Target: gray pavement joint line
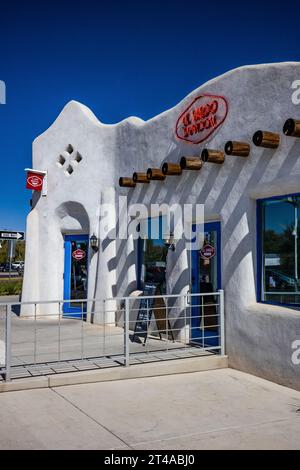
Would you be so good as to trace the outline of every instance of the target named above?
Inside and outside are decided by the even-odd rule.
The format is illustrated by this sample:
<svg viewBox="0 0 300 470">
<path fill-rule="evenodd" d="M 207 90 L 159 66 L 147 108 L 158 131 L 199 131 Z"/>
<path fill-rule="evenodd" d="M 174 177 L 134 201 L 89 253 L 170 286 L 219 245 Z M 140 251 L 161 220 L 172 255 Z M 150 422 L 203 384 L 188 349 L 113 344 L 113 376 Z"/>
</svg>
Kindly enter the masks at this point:
<svg viewBox="0 0 300 470">
<path fill-rule="evenodd" d="M 132 443 L 133 449 L 135 449 L 135 446 L 139 446 L 145 444 L 153 443 L 158 442 L 171 441 L 175 439 L 187 438 L 192 437 L 199 436 L 200 438 L 205 436 L 211 434 L 222 432 L 235 431 L 250 428 L 261 426 L 269 424 L 274 424 L 289 421 L 299 420 L 299 417 L 295 416 L 294 417 L 284 418 L 276 420 L 264 421 L 250 424 L 240 425 L 233 426 L 220 428 L 208 431 L 202 432 L 182 434 L 171 436 L 173 437 L 162 438 L 158 440 L 157 439 Z"/>
<path fill-rule="evenodd" d="M 79 407 L 73 403 L 73 402 L 61 394 L 55 389 L 51 387 L 50 386 L 50 390 L 53 392 L 81 413 L 94 422 L 99 426 L 111 434 L 126 445 L 129 449 L 134 450 L 126 441 L 116 434 L 115 433 L 100 422 L 91 416 Z"/>
</svg>

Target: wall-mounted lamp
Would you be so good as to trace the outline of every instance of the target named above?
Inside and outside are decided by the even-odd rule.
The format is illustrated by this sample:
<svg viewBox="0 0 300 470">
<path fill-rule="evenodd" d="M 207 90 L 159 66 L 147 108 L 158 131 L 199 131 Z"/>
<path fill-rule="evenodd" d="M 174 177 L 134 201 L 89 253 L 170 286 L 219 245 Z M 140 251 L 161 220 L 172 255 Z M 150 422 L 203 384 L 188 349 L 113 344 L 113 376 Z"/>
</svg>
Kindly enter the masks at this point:
<svg viewBox="0 0 300 470">
<path fill-rule="evenodd" d="M 164 241 L 165 246 L 169 249 L 173 251 L 175 251 L 174 234 L 171 232 L 168 238 L 167 237 Z"/>
<path fill-rule="evenodd" d="M 99 248 L 99 241 L 94 233 L 90 238 L 90 245 L 91 247 L 94 252 L 97 252 Z"/>
</svg>

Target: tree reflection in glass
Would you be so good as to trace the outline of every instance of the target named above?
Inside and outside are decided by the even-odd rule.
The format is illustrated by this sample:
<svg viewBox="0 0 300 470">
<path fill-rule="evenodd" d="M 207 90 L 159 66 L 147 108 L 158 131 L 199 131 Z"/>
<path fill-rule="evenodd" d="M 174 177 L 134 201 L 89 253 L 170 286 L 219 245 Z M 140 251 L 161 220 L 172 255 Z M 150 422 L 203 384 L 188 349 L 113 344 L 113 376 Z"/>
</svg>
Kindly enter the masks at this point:
<svg viewBox="0 0 300 470">
<path fill-rule="evenodd" d="M 263 264 L 263 300 L 289 304 L 300 303 L 299 288 L 299 212 L 300 196 L 288 196 L 286 197 L 278 198 L 262 201 L 262 212 L 263 230 L 262 234 Z"/>
</svg>

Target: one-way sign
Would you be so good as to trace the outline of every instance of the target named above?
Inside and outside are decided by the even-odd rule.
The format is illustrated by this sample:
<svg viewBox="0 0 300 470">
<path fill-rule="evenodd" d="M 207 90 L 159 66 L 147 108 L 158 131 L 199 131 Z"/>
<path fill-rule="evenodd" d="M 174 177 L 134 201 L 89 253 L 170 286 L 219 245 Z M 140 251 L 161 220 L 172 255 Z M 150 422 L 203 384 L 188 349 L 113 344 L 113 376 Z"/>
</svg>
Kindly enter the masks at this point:
<svg viewBox="0 0 300 470">
<path fill-rule="evenodd" d="M 25 239 L 25 233 L 20 231 L 0 231 L 0 240 L 12 240 L 21 241 Z"/>
</svg>

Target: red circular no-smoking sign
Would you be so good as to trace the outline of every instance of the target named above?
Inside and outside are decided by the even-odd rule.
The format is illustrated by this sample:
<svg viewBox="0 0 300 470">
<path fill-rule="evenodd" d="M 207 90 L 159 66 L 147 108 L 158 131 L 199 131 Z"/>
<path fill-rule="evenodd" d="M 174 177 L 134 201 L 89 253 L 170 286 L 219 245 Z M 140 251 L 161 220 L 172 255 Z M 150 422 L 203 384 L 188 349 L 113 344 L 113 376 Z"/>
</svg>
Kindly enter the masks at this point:
<svg viewBox="0 0 300 470">
<path fill-rule="evenodd" d="M 199 251 L 201 258 L 206 259 L 210 259 L 214 257 L 216 253 L 214 246 L 208 243 L 206 243 Z"/>
<path fill-rule="evenodd" d="M 76 260 L 79 261 L 85 258 L 86 254 L 85 251 L 81 250 L 82 249 L 78 249 L 76 250 L 72 253 L 72 257 Z"/>
</svg>

